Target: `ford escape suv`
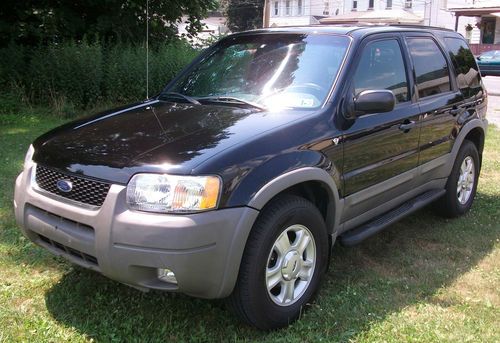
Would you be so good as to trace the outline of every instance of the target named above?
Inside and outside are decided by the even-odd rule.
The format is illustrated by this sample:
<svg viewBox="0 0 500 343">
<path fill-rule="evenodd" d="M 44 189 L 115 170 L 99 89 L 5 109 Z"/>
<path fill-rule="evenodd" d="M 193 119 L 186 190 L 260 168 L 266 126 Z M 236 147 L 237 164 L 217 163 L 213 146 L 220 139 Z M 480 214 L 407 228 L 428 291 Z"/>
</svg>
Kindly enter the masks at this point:
<svg viewBox="0 0 500 343">
<path fill-rule="evenodd" d="M 27 152 L 23 172 L 17 177 L 14 202 L 16 218 L 25 236 L 44 248 L 79 265 L 136 288 L 175 291 L 202 298 L 225 298 L 239 318 L 261 329 L 283 327 L 297 318 L 304 305 L 312 299 L 326 270 L 333 243 L 356 244 L 425 205 L 436 201 L 442 214 L 454 218 L 470 209 L 476 192 L 487 123 L 485 119 L 487 96 L 474 58 L 462 36 L 451 31 L 422 27 L 381 26 L 365 27 L 330 27 L 322 26 L 258 30 L 230 35 L 203 52 L 154 98 L 63 125 L 37 138 Z"/>
</svg>

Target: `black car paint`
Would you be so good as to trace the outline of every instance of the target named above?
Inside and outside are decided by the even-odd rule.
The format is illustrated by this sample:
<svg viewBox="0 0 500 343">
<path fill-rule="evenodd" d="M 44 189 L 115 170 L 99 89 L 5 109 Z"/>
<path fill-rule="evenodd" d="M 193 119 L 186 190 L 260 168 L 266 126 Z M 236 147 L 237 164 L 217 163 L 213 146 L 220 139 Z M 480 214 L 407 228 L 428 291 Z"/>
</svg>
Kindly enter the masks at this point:
<svg viewBox="0 0 500 343">
<path fill-rule="evenodd" d="M 215 174 L 222 176 L 223 186 L 219 207 L 245 206 L 262 186 L 286 172 L 303 167 L 316 167 L 326 170 L 334 179 L 341 197 L 354 193 L 416 166 L 424 161 L 418 159 L 419 153 L 431 159 L 450 150 L 454 138 L 467 121 L 478 113 L 460 121 L 450 111 L 465 104 L 463 97 L 456 87 L 446 98 L 430 99 L 422 104 L 415 93 L 413 76 L 409 70 L 411 101 L 398 107 L 393 111 L 383 114 L 369 115 L 352 120 L 344 118 L 342 105 L 353 69 L 357 62 L 359 47 L 365 41 L 384 34 L 396 36 L 404 44 L 403 32 L 418 34 L 418 29 L 379 28 L 340 28 L 323 34 L 346 34 L 352 37 L 352 43 L 334 89 L 323 107 L 314 111 L 293 111 L 269 112 L 222 105 L 197 105 L 154 100 L 122 108 L 70 123 L 49 132 L 36 140 L 34 161 L 65 172 L 109 181 L 125 185 L 133 174 L 141 172 L 206 175 Z M 443 35 L 455 35 L 450 32 L 434 31 L 433 36 L 443 48 Z M 399 130 L 400 125 L 414 120 L 417 126 L 407 132 Z M 288 30 L 310 34 L 322 29 L 302 28 Z M 412 187 L 411 182 L 394 188 L 393 192 L 402 192 Z M 380 143 L 394 142 L 388 150 L 380 149 Z M 353 209 L 344 219 L 355 216 L 359 210 Z M 481 93 L 472 102 L 480 101 L 485 94 Z M 412 65 L 404 51 L 405 62 Z M 445 54 L 451 69 L 449 56 Z"/>
</svg>

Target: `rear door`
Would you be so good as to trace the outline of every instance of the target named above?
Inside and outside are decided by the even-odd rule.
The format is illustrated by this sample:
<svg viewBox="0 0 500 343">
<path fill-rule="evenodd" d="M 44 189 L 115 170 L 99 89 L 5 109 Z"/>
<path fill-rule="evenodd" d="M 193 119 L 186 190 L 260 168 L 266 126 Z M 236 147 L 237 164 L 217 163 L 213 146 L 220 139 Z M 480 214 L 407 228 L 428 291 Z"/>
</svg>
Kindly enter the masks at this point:
<svg viewBox="0 0 500 343">
<path fill-rule="evenodd" d="M 391 90 L 397 99 L 394 111 L 366 115 L 356 118 L 352 126 L 343 132 L 344 159 L 343 172 L 346 201 L 342 221 L 347 221 L 376 207 L 404 193 L 412 188 L 413 178 L 418 162 L 419 130 L 418 122 L 419 116 L 419 105 L 412 100 L 407 62 L 404 54 L 402 38 L 399 34 L 376 35 L 362 42 L 356 58 L 358 62 L 352 74 L 348 95 L 355 97 L 363 90 Z"/>
<path fill-rule="evenodd" d="M 419 178 L 419 183 L 430 181 L 438 175 L 439 168 L 444 165 L 451 150 L 458 131 L 456 127 L 458 116 L 464 111 L 462 94 L 455 84 L 454 77 L 450 72 L 450 64 L 442 48 L 436 39 L 430 34 L 407 33 L 405 39 L 413 69 L 416 88 L 416 94 L 421 114 L 421 120 L 419 164 L 423 166 Z"/>
</svg>

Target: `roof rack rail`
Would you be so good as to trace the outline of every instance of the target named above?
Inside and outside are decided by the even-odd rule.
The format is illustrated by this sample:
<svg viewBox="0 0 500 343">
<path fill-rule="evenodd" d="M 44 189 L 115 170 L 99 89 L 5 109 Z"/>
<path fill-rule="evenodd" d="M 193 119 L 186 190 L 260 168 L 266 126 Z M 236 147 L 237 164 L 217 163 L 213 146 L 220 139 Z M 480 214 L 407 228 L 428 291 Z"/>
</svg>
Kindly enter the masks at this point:
<svg viewBox="0 0 500 343">
<path fill-rule="evenodd" d="M 455 32 L 455 30 L 442 27 L 432 26 L 427 25 L 409 24 L 380 23 L 356 22 L 358 23 L 347 24 L 349 23 L 343 23 L 321 24 L 312 24 L 306 26 L 317 27 L 327 27 L 329 26 L 348 27 L 362 28 L 367 27 L 400 27 L 420 29 L 427 29 L 447 31 L 451 32 Z"/>
<path fill-rule="evenodd" d="M 415 28 L 432 29 L 445 31 L 456 32 L 452 29 L 448 29 L 448 28 L 433 26 L 425 25 L 407 24 L 388 24 L 387 26 L 406 27 L 411 28 Z"/>
</svg>

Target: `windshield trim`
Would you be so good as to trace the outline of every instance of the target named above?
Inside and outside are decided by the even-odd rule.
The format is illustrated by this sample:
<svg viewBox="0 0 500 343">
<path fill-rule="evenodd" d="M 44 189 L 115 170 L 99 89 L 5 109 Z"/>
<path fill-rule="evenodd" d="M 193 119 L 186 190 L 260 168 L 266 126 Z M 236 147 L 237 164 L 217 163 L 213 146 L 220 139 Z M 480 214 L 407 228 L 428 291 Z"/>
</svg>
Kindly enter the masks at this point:
<svg viewBox="0 0 500 343">
<path fill-rule="evenodd" d="M 323 102 L 322 106 L 319 107 L 322 109 L 326 107 L 326 106 L 330 101 L 333 93 L 337 86 L 338 81 L 341 73 L 344 69 L 344 67 L 347 61 L 347 58 L 350 53 L 351 47 L 353 43 L 353 37 L 352 37 L 348 35 L 344 35 L 336 34 L 338 36 L 343 36 L 348 38 L 349 39 L 349 43 L 344 54 L 344 56 L 333 81 L 329 92 L 325 98 Z"/>
<path fill-rule="evenodd" d="M 162 94 L 169 91 L 177 82 L 180 79 L 192 69 L 197 64 L 202 60 L 209 56 L 218 49 L 229 42 L 229 40 L 236 39 L 240 37 L 250 36 L 254 36 L 283 34 L 290 35 L 306 34 L 312 36 L 334 36 L 348 38 L 348 43 L 342 60 L 328 92 L 320 106 L 308 109 L 302 108 L 288 108 L 289 110 L 310 111 L 316 111 L 325 108 L 330 101 L 333 93 L 337 85 L 339 77 L 345 65 L 353 43 L 353 37 L 347 34 L 324 32 L 288 31 L 269 31 L 263 32 L 247 31 L 244 32 L 232 34 L 223 38 L 208 48 L 203 51 L 190 63 L 180 72 L 163 88 L 158 97 Z"/>
</svg>

